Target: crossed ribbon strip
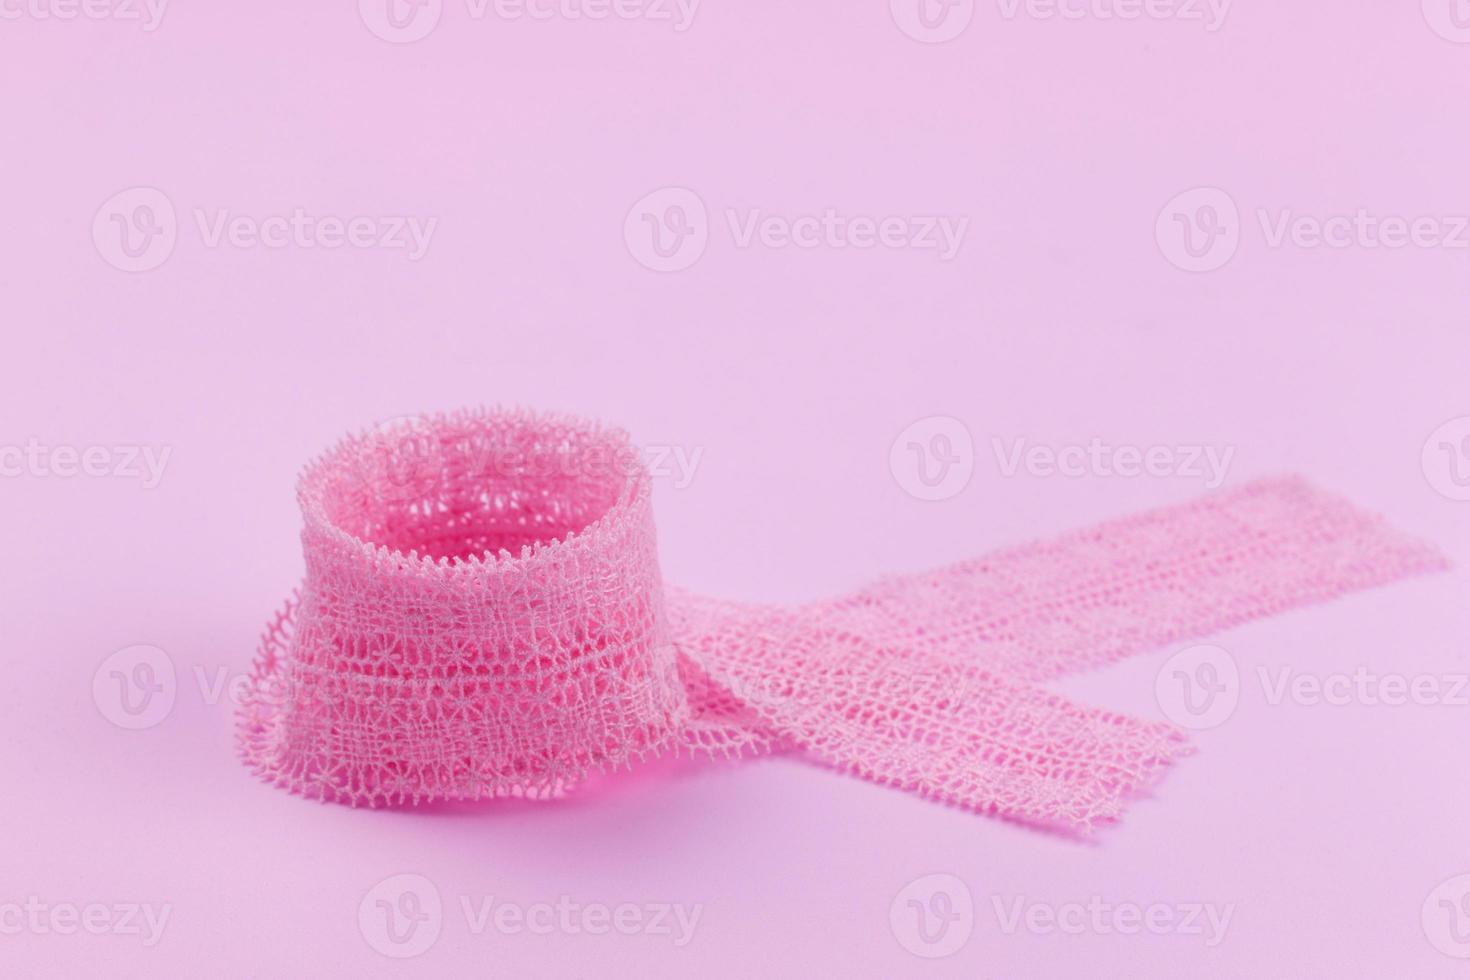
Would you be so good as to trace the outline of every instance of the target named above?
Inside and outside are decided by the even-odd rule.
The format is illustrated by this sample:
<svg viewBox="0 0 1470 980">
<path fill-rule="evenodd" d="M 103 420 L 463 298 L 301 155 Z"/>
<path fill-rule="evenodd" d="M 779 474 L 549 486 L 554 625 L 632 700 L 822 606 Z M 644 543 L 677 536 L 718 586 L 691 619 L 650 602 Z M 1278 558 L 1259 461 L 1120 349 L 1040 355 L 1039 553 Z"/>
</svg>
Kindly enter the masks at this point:
<svg viewBox="0 0 1470 980">
<path fill-rule="evenodd" d="M 1123 801 L 1189 746 L 1179 728 L 1075 704 L 1038 687 L 1041 682 L 1257 618 L 1446 565 L 1438 551 L 1296 478 L 1274 479 L 921 574 L 892 577 L 848 596 L 787 608 L 723 601 L 663 587 L 657 561 L 649 477 L 625 433 L 574 419 L 518 412 L 472 411 L 407 421 L 347 439 L 306 468 L 297 491 L 304 518 L 305 581 L 265 632 L 237 725 L 246 764 L 276 784 L 318 799 L 376 806 L 449 799 L 559 795 L 593 773 L 663 750 L 718 756 L 788 750 L 859 776 L 981 812 L 1082 831 L 1119 814 Z"/>
</svg>

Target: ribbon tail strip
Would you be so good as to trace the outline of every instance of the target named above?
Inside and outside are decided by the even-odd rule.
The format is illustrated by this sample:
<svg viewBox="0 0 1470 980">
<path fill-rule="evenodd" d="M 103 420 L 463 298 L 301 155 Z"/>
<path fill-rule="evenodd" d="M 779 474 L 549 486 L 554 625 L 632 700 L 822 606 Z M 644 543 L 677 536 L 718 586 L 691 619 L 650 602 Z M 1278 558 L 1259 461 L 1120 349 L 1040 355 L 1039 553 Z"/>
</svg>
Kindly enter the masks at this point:
<svg viewBox="0 0 1470 980">
<path fill-rule="evenodd" d="M 793 743 L 828 765 L 962 807 L 1026 821 L 1085 830 L 1120 813 L 1125 801 L 1174 758 L 1191 750 L 1180 728 L 1077 705 L 1033 685 L 1345 593 L 1447 567 L 1440 552 L 1300 479 L 1290 477 L 1269 480 L 925 573 L 888 579 L 855 594 L 785 612 L 670 592 L 675 639 L 706 681 L 691 687 L 698 709 L 691 737 L 701 746 Z"/>
</svg>

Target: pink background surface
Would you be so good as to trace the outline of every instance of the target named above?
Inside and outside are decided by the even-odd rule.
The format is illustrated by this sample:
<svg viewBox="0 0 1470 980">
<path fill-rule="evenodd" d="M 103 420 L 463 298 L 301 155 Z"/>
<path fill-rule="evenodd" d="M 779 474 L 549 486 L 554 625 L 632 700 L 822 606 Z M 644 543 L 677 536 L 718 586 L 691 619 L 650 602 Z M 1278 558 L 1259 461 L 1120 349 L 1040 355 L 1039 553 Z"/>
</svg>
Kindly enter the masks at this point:
<svg viewBox="0 0 1470 980">
<path fill-rule="evenodd" d="M 959 37 L 931 46 L 904 35 L 884 2 L 703 3 L 688 31 L 649 21 L 476 20 L 447 0 L 437 30 L 414 44 L 379 40 L 351 4 L 171 5 L 154 32 L 134 22 L 40 19 L 30 4 L 0 21 L 0 174 L 5 200 L 0 272 L 7 378 L 0 390 L 0 444 L 172 447 L 163 480 L 27 474 L 0 479 L 0 657 L 0 902 L 170 904 L 163 936 L 0 934 L 0 973 L 9 976 L 417 976 L 1450 977 L 1466 970 L 1427 939 L 1419 910 L 1438 883 L 1469 871 L 1464 706 L 1274 705 L 1248 680 L 1236 712 L 1117 824 L 1087 843 L 945 808 L 785 758 L 723 767 L 663 762 L 555 804 L 454 805 L 390 814 L 316 805 L 260 785 L 234 759 L 229 698 L 210 704 L 194 676 L 245 670 L 263 622 L 301 575 L 293 481 L 301 464 L 347 430 L 402 413 L 487 402 L 565 409 L 626 424 L 638 441 L 703 450 L 694 481 L 656 489 L 665 577 L 714 594 L 782 601 L 814 597 L 1204 492 L 1200 478 L 1001 476 L 990 441 L 1235 446 L 1228 482 L 1296 470 L 1440 544 L 1458 563 L 1470 556 L 1470 506 L 1439 494 L 1419 463 L 1429 433 L 1470 411 L 1470 252 L 1460 248 L 1271 247 L 1255 211 L 1450 217 L 1470 213 L 1463 118 L 1470 48 L 1438 35 L 1416 3 L 1236 4 L 1218 31 L 1176 20 L 1042 19 L 981 3 Z M 1461 569 L 1242 627 L 1215 638 L 1253 679 L 1257 666 L 1454 676 L 1468 665 Z M 949 214 L 971 220 L 958 257 L 901 249 L 736 247 L 725 209 L 797 216 L 830 207 L 850 216 Z M 288 214 L 297 206 L 315 214 L 437 217 L 432 245 L 418 262 L 396 250 L 208 247 L 192 213 Z M 695 937 L 471 934 L 457 910 L 459 895 L 518 902 L 702 903 Z M 1083 902 L 1236 903 L 1224 942 L 1191 935 L 1003 933 L 990 901 Z M 358 932 L 357 905 L 378 880 L 409 871 L 432 879 L 447 904 L 442 936 L 421 957 L 390 961 Z M 889 472 L 889 446 L 906 425 L 935 414 L 961 418 L 975 439 L 974 479 L 950 500 L 916 501 Z M 685 271 L 651 272 L 624 245 L 624 218 L 639 198 L 667 185 L 693 189 L 708 208 L 709 248 Z M 890 930 L 889 905 L 908 881 L 933 872 L 960 877 L 976 900 L 974 935 L 944 960 L 912 956 Z M 180 676 L 174 710 L 151 729 L 123 731 L 93 703 L 92 676 L 107 656 L 136 643 L 166 650 Z M 1154 232 L 1166 201 L 1200 185 L 1223 189 L 1240 209 L 1239 250 L 1221 269 L 1191 274 L 1172 265 Z M 120 272 L 92 242 L 93 216 L 114 193 L 158 187 L 178 210 L 178 246 L 157 269 Z M 1160 651 L 1057 685 L 1068 696 L 1155 719 Z"/>
</svg>

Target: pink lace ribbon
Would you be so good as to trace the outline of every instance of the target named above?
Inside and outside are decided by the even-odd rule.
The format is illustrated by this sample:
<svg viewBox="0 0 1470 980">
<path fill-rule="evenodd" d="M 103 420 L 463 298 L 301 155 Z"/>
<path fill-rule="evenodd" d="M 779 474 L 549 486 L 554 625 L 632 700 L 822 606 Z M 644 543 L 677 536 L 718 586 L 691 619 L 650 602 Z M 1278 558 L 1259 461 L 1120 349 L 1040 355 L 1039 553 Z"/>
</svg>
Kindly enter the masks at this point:
<svg viewBox="0 0 1470 980">
<path fill-rule="evenodd" d="M 666 749 L 722 756 L 790 748 L 831 767 L 974 810 L 1082 830 L 1118 814 L 1125 798 L 1188 747 L 1178 728 L 1074 704 L 1034 684 L 1292 607 L 1445 565 L 1437 551 L 1297 479 L 1272 480 L 923 574 L 891 578 L 849 596 L 790 609 L 726 602 L 665 588 L 659 575 L 648 473 L 623 432 L 560 416 L 479 411 L 420 419 L 348 439 L 307 467 L 299 485 L 306 573 L 303 585 L 266 631 L 239 716 L 239 745 L 248 765 L 273 782 L 309 796 L 358 805 L 559 794 L 591 774 Z"/>
</svg>

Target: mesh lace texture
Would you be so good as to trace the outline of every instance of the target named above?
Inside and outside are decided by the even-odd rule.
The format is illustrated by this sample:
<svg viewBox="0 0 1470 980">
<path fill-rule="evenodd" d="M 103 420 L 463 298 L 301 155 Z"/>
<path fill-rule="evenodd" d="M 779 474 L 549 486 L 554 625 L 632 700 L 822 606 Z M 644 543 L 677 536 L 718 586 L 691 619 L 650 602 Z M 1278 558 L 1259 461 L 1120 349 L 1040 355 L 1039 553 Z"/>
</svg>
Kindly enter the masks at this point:
<svg viewBox="0 0 1470 980">
<path fill-rule="evenodd" d="M 1036 687 L 1037 682 L 1445 564 L 1437 551 L 1297 479 L 1272 480 L 929 572 L 891 578 L 842 598 L 787 609 L 716 600 L 661 585 L 648 477 L 625 433 L 578 420 L 525 413 L 474 411 L 415 420 L 350 438 L 308 466 L 299 485 L 306 573 L 301 589 L 266 629 L 238 719 L 239 745 L 248 765 L 273 783 L 319 799 L 373 806 L 451 799 L 558 795 L 592 774 L 662 750 L 724 756 L 786 749 L 867 779 L 982 812 L 1083 831 L 1118 814 L 1127 797 L 1188 747 L 1180 729 L 1078 705 Z"/>
</svg>

